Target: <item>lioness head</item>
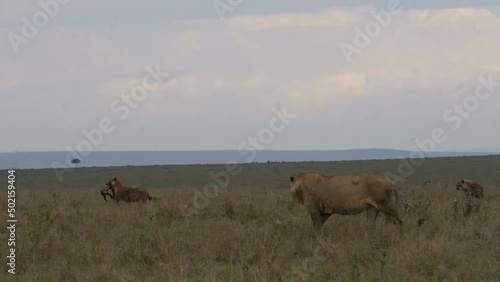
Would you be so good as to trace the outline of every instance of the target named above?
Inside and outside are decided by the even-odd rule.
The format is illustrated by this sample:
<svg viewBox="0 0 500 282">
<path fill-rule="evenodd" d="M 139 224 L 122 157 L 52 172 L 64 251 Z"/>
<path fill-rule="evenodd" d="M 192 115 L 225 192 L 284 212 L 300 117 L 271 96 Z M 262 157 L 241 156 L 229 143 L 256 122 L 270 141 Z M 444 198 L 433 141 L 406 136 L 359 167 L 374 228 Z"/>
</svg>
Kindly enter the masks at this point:
<svg viewBox="0 0 500 282">
<path fill-rule="evenodd" d="M 303 197 L 302 185 L 302 181 L 301 177 L 305 174 L 303 173 L 296 173 L 298 174 L 293 174 L 290 178 L 290 179 L 292 183 L 291 190 L 292 196 L 298 200 L 300 204 L 304 204 Z"/>
<path fill-rule="evenodd" d="M 308 173 L 304 172 L 298 172 L 300 173 L 296 173 L 292 175 L 291 175 L 290 179 L 292 183 L 300 179 L 306 175 Z"/>
</svg>

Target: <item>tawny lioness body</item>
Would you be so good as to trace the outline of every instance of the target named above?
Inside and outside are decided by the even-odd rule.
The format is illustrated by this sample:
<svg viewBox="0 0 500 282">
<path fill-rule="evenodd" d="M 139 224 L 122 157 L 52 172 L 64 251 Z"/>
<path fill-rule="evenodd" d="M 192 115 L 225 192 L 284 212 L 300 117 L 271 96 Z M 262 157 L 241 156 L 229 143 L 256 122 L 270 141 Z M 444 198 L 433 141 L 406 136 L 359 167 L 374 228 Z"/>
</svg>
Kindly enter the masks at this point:
<svg viewBox="0 0 500 282">
<path fill-rule="evenodd" d="M 359 214 L 365 210 L 368 223 L 373 226 L 379 212 L 383 212 L 390 221 L 401 227 L 402 223 L 397 210 L 398 202 L 398 195 L 394 182 L 382 175 L 363 174 L 357 175 L 326 176 L 313 172 L 301 172 L 291 176 L 292 185 L 291 190 L 292 195 L 302 204 L 308 209 L 315 228 L 319 229 L 332 214 L 348 215 Z"/>
</svg>

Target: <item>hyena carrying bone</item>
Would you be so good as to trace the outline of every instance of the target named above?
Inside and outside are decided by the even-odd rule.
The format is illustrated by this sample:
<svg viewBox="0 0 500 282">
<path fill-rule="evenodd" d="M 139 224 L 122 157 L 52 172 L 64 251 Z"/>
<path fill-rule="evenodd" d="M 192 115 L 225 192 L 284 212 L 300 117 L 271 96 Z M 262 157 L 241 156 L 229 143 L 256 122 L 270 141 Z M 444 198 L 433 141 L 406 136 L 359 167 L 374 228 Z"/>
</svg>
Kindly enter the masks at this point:
<svg viewBox="0 0 500 282">
<path fill-rule="evenodd" d="M 106 196 L 109 196 L 118 203 L 118 202 L 122 200 L 126 202 L 140 202 L 138 201 L 146 202 L 154 199 L 147 190 L 142 187 L 136 186 L 124 186 L 122 182 L 116 177 L 115 177 L 107 183 L 105 187 L 100 190 L 102 197 L 107 201 Z"/>
</svg>

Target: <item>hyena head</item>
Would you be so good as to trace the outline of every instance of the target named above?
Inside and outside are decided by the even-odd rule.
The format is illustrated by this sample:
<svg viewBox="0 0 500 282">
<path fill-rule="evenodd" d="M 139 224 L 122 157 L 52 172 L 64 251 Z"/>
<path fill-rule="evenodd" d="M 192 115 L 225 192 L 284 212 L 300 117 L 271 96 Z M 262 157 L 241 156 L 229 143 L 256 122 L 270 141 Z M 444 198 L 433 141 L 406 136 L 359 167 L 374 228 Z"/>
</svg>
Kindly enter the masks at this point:
<svg viewBox="0 0 500 282">
<path fill-rule="evenodd" d="M 462 179 L 463 180 L 459 180 L 456 185 L 456 189 L 458 190 L 467 191 L 469 188 L 470 183 L 471 185 L 470 181 L 471 182 L 470 180 Z"/>
</svg>

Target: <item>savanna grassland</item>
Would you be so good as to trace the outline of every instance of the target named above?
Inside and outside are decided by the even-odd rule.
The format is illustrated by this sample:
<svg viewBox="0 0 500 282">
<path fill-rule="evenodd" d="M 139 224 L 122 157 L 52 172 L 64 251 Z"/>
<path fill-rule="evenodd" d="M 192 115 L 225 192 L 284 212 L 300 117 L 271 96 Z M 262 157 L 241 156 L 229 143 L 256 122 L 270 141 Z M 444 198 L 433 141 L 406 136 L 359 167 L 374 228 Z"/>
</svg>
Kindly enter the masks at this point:
<svg viewBox="0 0 500 282">
<path fill-rule="evenodd" d="M 6 263 L 1 264 L 1 281 L 282 281 L 498 281 L 500 273 L 500 157 L 485 157 L 428 159 L 400 186 L 400 213 L 405 224 L 402 236 L 395 225 L 385 222 L 383 216 L 379 216 L 375 230 L 371 235 L 366 229 L 364 214 L 352 216 L 332 216 L 319 233 L 315 231 L 305 208 L 292 199 L 288 187 L 290 174 L 297 171 L 312 170 L 328 174 L 397 172 L 399 161 L 369 161 L 322 163 L 276 163 L 243 165 L 240 174 L 231 177 L 228 187 L 212 191 L 209 197 L 193 197 L 203 191 L 203 186 L 211 181 L 209 171 L 216 173 L 226 169 L 223 165 L 133 167 L 113 168 L 82 168 L 64 174 L 64 182 L 58 182 L 52 170 L 25 170 L 17 172 L 17 209 L 16 275 L 6 274 Z M 126 184 L 147 186 L 157 200 L 147 204 L 105 202 L 98 191 L 113 176 L 121 177 Z M 462 195 L 453 187 L 456 180 L 463 177 L 478 180 L 485 185 L 485 196 L 479 213 L 465 218 L 461 212 Z M 7 254 L 6 192 L 0 198 L 1 218 L 0 222 L 1 254 L 4 262 Z M 458 212 L 454 208 L 453 201 L 456 197 L 460 202 Z M 191 213 L 180 207 L 199 207 Z M 422 226 L 416 225 L 419 219 L 426 220 Z M 7 178 L 3 170 L 0 177 Z"/>
</svg>

